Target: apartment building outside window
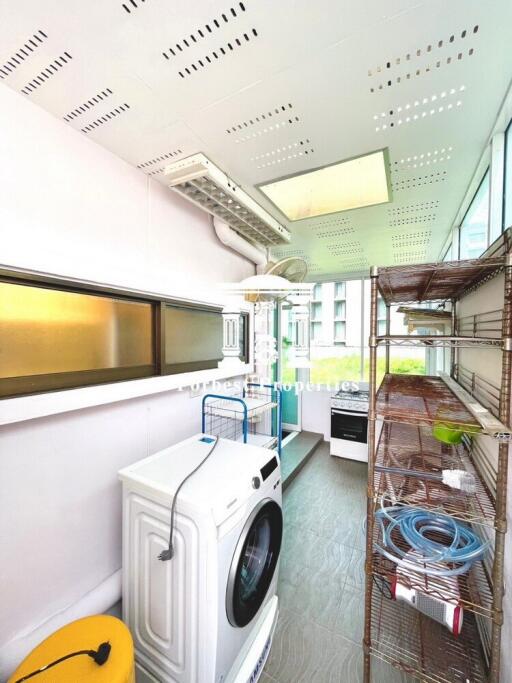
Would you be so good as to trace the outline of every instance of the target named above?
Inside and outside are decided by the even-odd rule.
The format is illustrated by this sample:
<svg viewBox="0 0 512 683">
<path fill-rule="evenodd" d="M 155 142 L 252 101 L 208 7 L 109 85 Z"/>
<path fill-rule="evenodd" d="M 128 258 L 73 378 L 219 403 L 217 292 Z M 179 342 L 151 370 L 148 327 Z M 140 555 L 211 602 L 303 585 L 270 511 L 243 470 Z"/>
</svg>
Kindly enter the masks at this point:
<svg viewBox="0 0 512 683">
<path fill-rule="evenodd" d="M 359 278 L 341 282 L 327 282 L 315 287 L 311 304 L 310 381 L 319 384 L 333 384 L 345 380 L 359 380 L 368 378 L 368 357 L 366 351 L 369 332 L 370 296 L 369 280 Z M 391 371 L 421 374 L 425 373 L 425 350 L 416 348 L 396 347 L 392 349 L 391 362 Z M 395 334 L 406 334 L 404 316 L 393 307 L 391 313 L 391 331 Z M 378 334 L 385 334 L 386 322 L 386 310 L 384 302 L 379 299 L 378 308 Z M 384 358 L 381 354 L 378 360 L 378 373 L 381 378 L 384 372 Z"/>
</svg>

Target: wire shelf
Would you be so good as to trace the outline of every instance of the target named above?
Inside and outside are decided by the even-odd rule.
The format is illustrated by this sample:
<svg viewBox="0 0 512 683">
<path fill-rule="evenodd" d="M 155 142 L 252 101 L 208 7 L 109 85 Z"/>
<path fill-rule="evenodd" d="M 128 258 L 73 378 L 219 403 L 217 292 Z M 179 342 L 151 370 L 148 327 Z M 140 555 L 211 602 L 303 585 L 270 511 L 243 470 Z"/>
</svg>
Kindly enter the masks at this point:
<svg viewBox="0 0 512 683">
<path fill-rule="evenodd" d="M 432 436 L 430 427 L 393 422 L 383 424 L 376 453 L 375 467 L 397 467 L 417 472 L 420 476 L 408 476 L 375 471 L 374 486 L 376 501 L 384 496 L 393 503 L 448 514 L 464 522 L 495 527 L 495 507 L 493 498 L 480 477 L 464 445 L 452 446 L 441 443 Z M 466 493 L 420 475 L 440 475 L 443 470 L 463 470 L 473 475 L 475 482 L 475 492 Z"/>
<path fill-rule="evenodd" d="M 445 301 L 449 299 L 457 299 L 494 277 L 503 270 L 506 260 L 506 255 L 511 249 L 512 229 L 508 227 L 480 258 L 466 260 L 397 266 L 378 268 L 378 288 L 386 304 L 401 303 Z"/>
<path fill-rule="evenodd" d="M 448 262 L 387 267 L 378 269 L 379 287 L 380 292 L 386 304 L 431 301 L 443 301 L 459 297 L 467 290 L 485 282 L 496 275 L 503 268 L 505 261 L 504 256 L 495 256 L 490 258 Z"/>
<path fill-rule="evenodd" d="M 494 616 L 492 583 L 483 561 L 478 561 L 474 563 L 468 573 L 457 577 L 452 577 L 448 580 L 435 576 L 427 576 L 419 572 L 414 572 L 410 570 L 397 572 L 397 565 L 376 551 L 373 556 L 373 568 L 372 573 L 392 586 L 397 582 L 410 589 L 415 589 L 422 594 L 455 605 L 460 605 L 463 609 L 490 619 Z M 402 550 L 406 552 L 412 550 L 397 530 L 392 533 L 392 541 Z M 374 542 L 382 546 L 382 536 L 379 524 L 374 526 Z"/>
<path fill-rule="evenodd" d="M 465 614 L 461 635 L 455 637 L 448 629 L 405 604 L 387 598 L 374 588 L 372 603 L 372 642 L 370 650 L 372 655 L 385 661 L 397 668 L 419 678 L 424 683 L 486 683 L 488 679 L 479 642 L 475 616 L 469 612 Z"/>
<path fill-rule="evenodd" d="M 508 452 L 512 431 L 509 425 L 512 363 L 512 234 L 512 227 L 504 231 L 479 259 L 371 269 L 369 418 L 378 422 L 369 432 L 369 487 L 367 505 L 367 528 L 366 587 L 364 683 L 371 682 L 370 654 L 427 683 L 499 683 L 500 670 Z M 386 540 L 421 563 L 421 556 L 402 539 L 399 529 L 375 523 L 375 510 L 381 505 L 401 505 L 443 513 L 478 528 L 481 539 L 491 543 L 485 556 L 461 577 L 427 577 L 417 571 L 419 565 L 399 565 L 380 554 L 373 545 L 386 530 Z M 450 347 L 450 376 L 386 375 L 377 392 L 377 350 L 385 344 L 387 367 L 391 346 Z M 459 300 L 503 272 L 503 309 L 459 316 Z M 478 349 L 479 345 L 493 352 L 492 359 L 498 361 L 495 351 L 501 350 L 501 379 L 499 388 L 486 378 L 457 365 L 459 347 Z M 415 598 L 408 588 L 432 599 L 423 606 L 435 613 L 437 600 L 464 608 L 462 634 L 455 637 L 448 629 L 402 600 Z M 378 292 L 386 304 L 386 320 L 389 328 L 390 304 L 407 304 L 410 332 L 424 332 L 428 334 L 378 335 Z M 466 493 L 444 485 L 439 475 L 444 470 L 461 470 L 474 476 L 474 491 Z M 418 304 L 451 301 L 449 332 L 447 311 L 434 308 L 431 318 Z M 433 438 L 433 432 L 444 441 L 458 441 L 462 436 L 462 445 L 447 445 Z M 382 427 L 376 444 L 379 421 Z M 401 602 L 389 598 L 397 595 Z M 427 533 L 436 534 L 433 527 Z"/>
<path fill-rule="evenodd" d="M 277 437 L 266 434 L 264 434 L 253 432 L 249 432 L 247 435 L 247 444 L 270 449 L 274 448 L 277 444 Z M 243 434 L 240 434 L 236 440 L 240 442 L 244 442 Z"/>
<path fill-rule="evenodd" d="M 234 409 L 235 402 L 227 399 L 205 400 L 203 411 L 203 432 L 216 436 L 236 441 L 244 441 L 244 424 L 243 413 Z"/>
<path fill-rule="evenodd" d="M 440 377 L 431 376 L 386 374 L 377 393 L 376 411 L 378 417 L 387 420 L 411 424 L 430 425 L 439 420 L 474 431 L 480 429 L 479 423 L 447 386 Z"/>
<path fill-rule="evenodd" d="M 493 337 L 461 336 L 429 335 L 412 335 L 398 335 L 378 336 L 376 342 L 380 345 L 387 343 L 393 346 L 400 346 L 413 347 L 417 346 L 442 347 L 455 347 L 459 348 L 464 347 L 487 346 L 501 348 L 503 344 L 502 338 L 498 339 Z"/>
<path fill-rule="evenodd" d="M 213 416 L 222 417 L 228 417 L 231 419 L 242 421 L 245 419 L 245 412 L 242 403 L 233 403 L 232 399 L 227 398 L 209 402 L 205 407 L 208 414 Z M 277 406 L 277 404 L 268 398 L 255 397 L 245 397 L 244 402 L 247 412 L 247 419 L 251 420 Z"/>
</svg>

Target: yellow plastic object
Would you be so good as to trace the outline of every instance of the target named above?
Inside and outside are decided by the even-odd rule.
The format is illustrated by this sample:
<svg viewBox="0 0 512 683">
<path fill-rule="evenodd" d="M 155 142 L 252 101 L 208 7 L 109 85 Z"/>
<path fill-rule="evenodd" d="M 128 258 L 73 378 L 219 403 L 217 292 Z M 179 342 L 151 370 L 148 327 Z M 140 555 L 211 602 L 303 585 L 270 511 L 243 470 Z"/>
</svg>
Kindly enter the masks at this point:
<svg viewBox="0 0 512 683">
<path fill-rule="evenodd" d="M 29 679 L 30 683 L 84 683 L 135 683 L 133 642 L 130 632 L 123 622 L 114 617 L 106 615 L 98 615 L 77 620 L 61 628 L 46 639 L 30 653 L 11 676 L 8 683 L 13 683 L 37 669 L 73 652 L 90 649 L 97 650 L 100 644 L 108 641 L 112 647 L 107 661 L 101 667 L 90 657 L 86 655 L 71 658 Z"/>
</svg>

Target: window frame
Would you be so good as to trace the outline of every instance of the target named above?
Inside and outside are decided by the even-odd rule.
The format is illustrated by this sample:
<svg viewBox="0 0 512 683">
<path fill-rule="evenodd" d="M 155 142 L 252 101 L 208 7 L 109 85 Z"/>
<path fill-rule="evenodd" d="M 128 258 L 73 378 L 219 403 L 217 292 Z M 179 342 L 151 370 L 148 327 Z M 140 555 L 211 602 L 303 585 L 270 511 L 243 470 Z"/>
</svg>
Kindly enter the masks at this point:
<svg viewBox="0 0 512 683">
<path fill-rule="evenodd" d="M 452 259 L 452 255 L 453 239 L 449 244 L 445 250 L 441 259 L 441 262 L 450 262 Z M 450 255 L 450 258 L 447 258 L 448 254 Z"/>
<path fill-rule="evenodd" d="M 250 328 L 250 314 L 245 311 L 240 311 L 240 323 L 239 331 L 241 336 L 239 340 L 240 348 L 240 354 L 239 358 L 241 362 L 245 364 L 249 363 L 250 351 L 250 338 L 249 334 Z"/>
<path fill-rule="evenodd" d="M 165 329 L 163 323 L 163 318 L 166 305 L 171 305 L 217 312 L 222 316 L 222 305 L 183 301 L 169 297 L 163 297 L 147 293 L 133 293 L 129 290 L 98 284 L 84 283 L 60 277 L 0 268 L 0 283 L 14 284 L 58 291 L 110 298 L 129 302 L 147 304 L 151 305 L 151 349 L 153 361 L 150 365 L 94 370 L 84 370 L 0 379 L 0 401 L 73 389 L 85 388 L 133 380 L 169 376 L 185 373 L 218 368 L 217 360 L 199 368 L 200 362 L 178 372 L 166 372 L 165 356 Z M 250 346 L 251 320 L 249 311 L 241 311 L 245 334 L 240 346 L 241 350 L 241 363 L 249 364 Z"/>
<path fill-rule="evenodd" d="M 165 333 L 165 311 L 166 307 L 170 306 L 174 308 L 190 310 L 213 313 L 218 313 L 220 317 L 221 327 L 221 337 L 222 335 L 222 307 L 180 302 L 161 301 L 159 309 L 160 327 L 160 367 L 162 375 L 172 375 L 213 369 L 217 368 L 222 356 L 218 359 L 201 361 L 202 360 L 170 364 L 165 361 L 165 350 L 166 346 Z M 222 338 L 221 340 L 221 349 L 222 347 Z"/>
<path fill-rule="evenodd" d="M 471 199 L 462 218 L 458 227 L 458 260 L 463 260 L 461 256 L 462 236 L 462 230 L 464 222 L 486 178 L 488 178 L 489 183 L 488 188 L 488 210 L 486 236 L 486 245 L 482 253 L 488 248 L 490 236 L 490 217 L 489 212 L 491 193 L 491 165 L 489 164 L 486 168 Z M 472 258 L 478 258 L 477 256 Z"/>
<path fill-rule="evenodd" d="M 69 389 L 73 389 L 117 382 L 151 377 L 158 374 L 158 346 L 156 342 L 159 335 L 158 324 L 154 301 L 138 296 L 133 296 L 126 292 L 67 281 L 55 278 L 32 275 L 14 275 L 2 269 L 0 269 L 0 282 L 49 290 L 115 299 L 132 303 L 150 304 L 151 308 L 151 351 L 153 362 L 147 365 L 72 371 L 67 372 L 29 375 L 0 379 L 0 400 Z"/>
<path fill-rule="evenodd" d="M 512 162 L 509 167 L 511 168 L 507 169 L 507 158 L 510 144 L 512 147 L 512 117 L 504 131 L 503 169 L 503 184 L 502 207 L 502 234 L 508 227 L 512 227 L 512 222 L 510 226 L 506 226 L 507 192 L 507 178 L 508 172 L 512 177 Z M 511 214 L 512 212 L 512 196 L 510 197 L 511 207 Z M 511 183 L 511 189 L 512 187 L 512 181 Z"/>
</svg>

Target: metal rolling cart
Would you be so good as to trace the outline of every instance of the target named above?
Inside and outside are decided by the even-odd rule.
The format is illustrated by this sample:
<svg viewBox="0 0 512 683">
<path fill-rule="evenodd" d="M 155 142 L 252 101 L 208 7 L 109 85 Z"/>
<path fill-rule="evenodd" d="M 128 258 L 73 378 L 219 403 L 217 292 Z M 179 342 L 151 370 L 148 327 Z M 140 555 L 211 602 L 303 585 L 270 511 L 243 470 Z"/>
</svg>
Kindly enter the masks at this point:
<svg viewBox="0 0 512 683">
<path fill-rule="evenodd" d="M 206 394 L 202 400 L 202 432 L 245 443 L 276 450 L 281 457 L 282 426 L 281 391 L 276 385 L 249 383 L 245 385 L 241 396 L 231 395 Z"/>
<path fill-rule="evenodd" d="M 472 260 L 378 268 L 371 270 L 369 449 L 365 576 L 364 683 L 371 682 L 371 658 L 377 657 L 420 680 L 430 683 L 498 683 L 500 674 L 500 642 L 503 619 L 504 556 L 508 454 L 511 431 L 509 427 L 512 360 L 512 232 L 510 228 L 478 259 Z M 382 588 L 393 586 L 398 566 L 376 551 L 382 529 L 374 514 L 388 496 L 393 505 L 444 514 L 475 531 L 491 545 L 485 560 L 479 560 L 451 583 L 411 573 L 401 578 L 409 588 L 431 598 L 437 597 L 462 609 L 465 618 L 459 636 L 405 602 L 394 601 Z M 390 334 L 390 305 L 425 302 L 451 302 L 450 334 L 398 336 Z M 450 376 L 399 375 L 390 373 L 390 347 L 397 344 L 450 348 Z M 459 302 L 499 273 L 504 277 L 504 299 L 503 310 L 458 318 Z M 461 348 L 482 348 L 501 355 L 501 381 L 498 387 L 458 363 Z M 439 483 L 434 474 L 442 470 L 455 470 L 470 474 L 474 485 L 470 491 L 455 490 Z M 447 444 L 436 440 L 431 433 L 441 414 L 449 427 L 466 433 L 461 443 Z M 386 305 L 386 334 L 378 335 L 377 310 L 379 292 Z M 489 464 L 481 441 L 493 438 L 497 457 L 494 470 Z M 386 375 L 377 390 L 377 351 L 384 348 Z M 383 421 L 377 438 L 376 420 Z M 467 437 L 467 432 L 479 432 L 477 438 Z"/>
</svg>

